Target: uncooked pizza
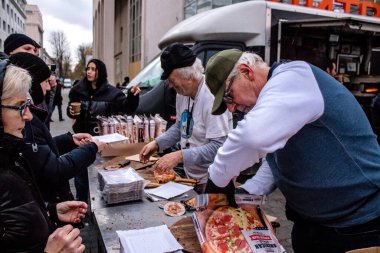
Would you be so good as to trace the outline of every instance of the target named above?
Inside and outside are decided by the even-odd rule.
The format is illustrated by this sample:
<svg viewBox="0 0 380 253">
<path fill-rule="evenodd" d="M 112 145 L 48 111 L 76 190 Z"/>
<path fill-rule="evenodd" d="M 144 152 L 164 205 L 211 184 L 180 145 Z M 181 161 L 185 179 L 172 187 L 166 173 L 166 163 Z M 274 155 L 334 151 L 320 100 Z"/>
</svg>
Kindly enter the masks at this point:
<svg viewBox="0 0 380 253">
<path fill-rule="evenodd" d="M 243 229 L 248 231 L 256 227 L 263 227 L 258 217 L 257 218 L 252 212 L 242 208 L 235 208 L 227 206 L 224 206 L 217 209 L 211 214 L 206 223 L 205 232 L 206 239 L 209 243 L 209 245 L 214 252 L 230 253 L 234 252 L 251 253 L 253 252 L 250 248 L 241 231 Z"/>
<path fill-rule="evenodd" d="M 160 183 L 166 183 L 170 181 L 173 181 L 176 177 L 176 175 L 174 171 L 172 170 L 159 170 L 155 169 L 153 173 L 154 173 L 154 177 L 157 182 Z"/>
</svg>

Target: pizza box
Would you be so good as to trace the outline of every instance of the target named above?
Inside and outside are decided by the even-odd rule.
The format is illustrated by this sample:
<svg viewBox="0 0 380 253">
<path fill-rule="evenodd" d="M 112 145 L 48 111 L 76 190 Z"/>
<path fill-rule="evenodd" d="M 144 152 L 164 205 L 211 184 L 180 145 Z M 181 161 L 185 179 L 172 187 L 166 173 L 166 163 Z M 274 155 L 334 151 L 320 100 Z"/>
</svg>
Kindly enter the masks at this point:
<svg viewBox="0 0 380 253">
<path fill-rule="evenodd" d="M 246 203 L 239 203 L 237 209 L 228 205 L 228 200 L 224 194 L 203 194 L 198 196 L 195 201 L 197 209 L 192 216 L 195 228 L 202 251 L 204 253 L 235 252 L 243 252 L 262 253 L 266 252 L 281 253 L 286 252 L 279 243 L 271 224 L 268 220 L 264 212 L 259 205 Z"/>
<path fill-rule="evenodd" d="M 369 247 L 371 248 L 367 248 L 352 250 L 345 253 L 380 253 L 380 247 Z"/>
<path fill-rule="evenodd" d="M 130 157 L 137 155 L 129 152 L 138 152 L 141 150 L 134 149 L 136 150 L 131 149 L 126 151 L 125 155 L 115 157 L 110 160 L 106 161 L 103 165 L 105 169 L 112 168 L 116 167 L 116 165 L 123 164 L 124 161 L 130 160 L 130 164 L 128 163 L 127 165 L 135 169 L 140 176 L 147 180 L 151 182 L 146 188 L 151 188 L 158 187 L 163 184 L 160 184 L 155 180 L 152 166 L 155 162 L 158 159 L 153 157 L 151 161 L 145 164 L 138 162 Z M 177 174 L 176 178 L 173 180 L 174 182 L 190 186 L 195 186 L 197 180 L 191 179 L 183 178 Z"/>
<path fill-rule="evenodd" d="M 109 143 L 106 146 L 100 153 L 101 156 L 104 157 L 123 156 L 121 155 L 129 156 L 137 154 L 139 154 L 141 150 L 147 143 L 129 143 L 129 140 L 125 139 L 127 140 L 123 140 Z"/>
</svg>

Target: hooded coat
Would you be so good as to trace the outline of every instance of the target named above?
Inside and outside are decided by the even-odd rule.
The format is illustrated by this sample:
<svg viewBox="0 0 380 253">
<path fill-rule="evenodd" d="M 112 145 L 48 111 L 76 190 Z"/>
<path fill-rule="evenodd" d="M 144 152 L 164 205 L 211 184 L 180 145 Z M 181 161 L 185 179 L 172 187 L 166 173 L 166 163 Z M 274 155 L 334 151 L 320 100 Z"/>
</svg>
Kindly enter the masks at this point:
<svg viewBox="0 0 380 253">
<path fill-rule="evenodd" d="M 81 102 L 81 113 L 77 116 L 72 116 L 67 107 L 67 113 L 68 117 L 75 119 L 73 129 L 75 133 L 84 132 L 93 135 L 99 135 L 98 123 L 97 116 L 109 116 L 124 113 L 128 114 L 132 113 L 136 110 L 139 103 L 139 96 L 135 96 L 130 93 L 126 96 L 123 92 L 108 83 L 107 78 L 107 72 L 106 67 L 102 61 L 94 59 L 89 62 L 89 65 L 91 62 L 95 64 L 98 72 L 98 76 L 96 85 L 96 89 L 93 89 L 91 84 L 86 77 L 80 81 L 77 85 L 72 88 L 69 94 L 69 104 L 72 102 Z"/>
</svg>

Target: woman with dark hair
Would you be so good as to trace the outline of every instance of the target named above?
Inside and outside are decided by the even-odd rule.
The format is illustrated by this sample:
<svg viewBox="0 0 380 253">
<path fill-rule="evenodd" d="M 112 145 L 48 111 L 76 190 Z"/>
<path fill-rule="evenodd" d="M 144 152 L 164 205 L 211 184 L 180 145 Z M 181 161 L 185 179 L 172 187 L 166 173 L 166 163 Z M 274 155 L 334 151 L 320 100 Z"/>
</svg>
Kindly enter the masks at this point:
<svg viewBox="0 0 380 253">
<path fill-rule="evenodd" d="M 108 116 L 120 113 L 132 113 L 136 110 L 139 103 L 139 95 L 140 89 L 137 87 L 133 87 L 128 91 L 127 96 L 121 91 L 107 82 L 107 72 L 105 64 L 101 60 L 95 59 L 91 59 L 87 65 L 86 72 L 86 77 L 81 80 L 77 85 L 72 88 L 69 94 L 69 105 L 67 109 L 67 115 L 75 120 L 73 127 L 74 132 L 78 133 L 79 132 L 89 133 L 92 135 L 99 135 L 99 131 L 96 116 Z M 80 113 L 76 114 L 73 109 L 71 103 L 80 101 L 81 105 Z"/>
<path fill-rule="evenodd" d="M 133 113 L 136 109 L 139 103 L 139 95 L 140 90 L 137 86 L 130 89 L 126 95 L 120 90 L 108 83 L 107 78 L 107 72 L 105 64 L 101 60 L 95 59 L 91 59 L 87 65 L 86 72 L 86 76 L 76 85 L 72 88 L 69 94 L 69 104 L 67 110 L 67 116 L 76 120 L 73 125 L 73 129 L 75 133 L 81 132 L 93 135 L 99 135 L 99 130 L 96 117 L 100 115 L 103 116 L 108 116 L 121 113 Z M 88 200 L 88 178 L 87 171 L 86 171 L 75 177 L 76 197 L 77 200 L 86 201 Z M 73 102 L 80 103 L 80 111 L 77 115 L 72 104 Z"/>
<path fill-rule="evenodd" d="M 68 201 L 46 206 L 36 182 L 36 177 L 28 162 L 23 155 L 23 148 L 25 144 L 23 138 L 23 131 L 25 123 L 33 119 L 29 107 L 31 102 L 28 98 L 28 92 L 31 82 L 31 78 L 27 71 L 7 63 L 7 61 L 0 61 L 0 162 L 0 246 L 1 252 L 45 252 L 49 253 L 58 252 L 83 252 L 85 248 L 79 235 L 80 231 L 69 225 L 54 230 L 54 223 L 57 219 L 63 222 L 79 222 L 84 216 L 87 210 L 87 206 L 84 202 Z"/>
</svg>

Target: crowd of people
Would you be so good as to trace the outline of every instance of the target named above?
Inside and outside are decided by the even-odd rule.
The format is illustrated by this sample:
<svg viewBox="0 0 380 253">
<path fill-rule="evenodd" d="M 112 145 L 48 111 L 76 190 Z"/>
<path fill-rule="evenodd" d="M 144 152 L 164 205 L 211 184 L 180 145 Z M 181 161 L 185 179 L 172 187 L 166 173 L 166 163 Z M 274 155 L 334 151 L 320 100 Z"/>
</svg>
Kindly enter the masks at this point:
<svg viewBox="0 0 380 253">
<path fill-rule="evenodd" d="M 85 248 L 78 228 L 87 211 L 86 197 L 77 196 L 75 201 L 70 188 L 69 179 L 85 174 L 88 166 L 94 162 L 97 152 L 102 150 L 106 144 L 91 138 L 95 133 L 87 123 L 94 119 L 88 113 L 98 103 L 104 105 L 97 113 L 105 115 L 120 112 L 133 112 L 138 104 L 139 87 L 132 88 L 128 97 L 107 83 L 106 67 L 102 61 L 94 59 L 87 66 L 87 73 L 78 87 L 83 89 L 72 90 L 73 101 L 83 101 L 83 117 L 78 116 L 73 135 L 69 132 L 52 138 L 49 129 L 49 125 L 54 107 L 58 107 L 59 119 L 63 121 L 61 87 L 50 67 L 38 56 L 40 46 L 31 38 L 23 34 L 11 34 L 4 42 L 4 53 L 0 62 L 0 116 L 0 152 L 1 162 L 0 179 L 2 183 L 0 191 L 0 227 L 1 231 L 0 246 L 2 252 L 83 252 Z M 87 90 L 87 98 L 87 105 L 83 94 Z M 97 95 L 96 99 L 92 99 L 92 95 Z"/>
<path fill-rule="evenodd" d="M 232 49 L 220 51 L 211 58 L 204 69 L 201 62 L 189 47 L 181 44 L 172 44 L 163 50 L 160 58 L 163 71 L 161 79 L 176 90 L 176 122 L 166 132 L 144 146 L 139 154 L 141 162 L 146 163 L 151 155 L 179 143 L 179 149 L 161 156 L 155 164 L 153 169 L 163 171 L 172 170 L 182 163 L 186 176 L 197 181 L 196 193 L 225 193 L 231 206 L 236 206 L 234 195 L 237 191 L 259 195 L 268 195 L 277 187 L 285 196 L 287 217 L 295 223 L 292 232 L 292 244 L 295 252 L 344 252 L 355 249 L 380 245 L 380 148 L 373 130 L 360 105 L 347 89 L 333 77 L 336 68 L 332 65 L 326 72 L 304 61 L 285 61 L 268 66 L 258 54 Z M 59 120 L 63 120 L 61 86 L 49 67 L 38 55 L 39 45 L 25 34 L 12 34 L 4 42 L 5 59 L 0 61 L 0 179 L 2 183 L 0 189 L 0 248 L 6 252 L 83 252 L 85 247 L 77 227 L 87 213 L 88 189 L 87 167 L 95 161 L 97 152 L 102 150 L 106 144 L 91 137 L 100 134 L 96 116 L 131 114 L 138 108 L 140 88 L 136 86 L 123 91 L 108 83 L 106 66 L 100 59 L 92 59 L 87 63 L 85 76 L 70 90 L 66 116 L 74 120 L 73 131 L 54 137 L 50 135 L 49 124 L 54 107 L 58 106 Z M 234 184 L 241 172 L 259 161 L 263 163 L 254 176 L 238 187 Z M 233 130 L 232 114 L 236 111 L 244 112 L 245 116 Z M 71 192 L 69 181 L 75 177 L 76 201 Z M 373 113 L 380 104 L 378 95 L 373 103 Z"/>
</svg>

